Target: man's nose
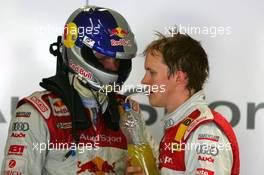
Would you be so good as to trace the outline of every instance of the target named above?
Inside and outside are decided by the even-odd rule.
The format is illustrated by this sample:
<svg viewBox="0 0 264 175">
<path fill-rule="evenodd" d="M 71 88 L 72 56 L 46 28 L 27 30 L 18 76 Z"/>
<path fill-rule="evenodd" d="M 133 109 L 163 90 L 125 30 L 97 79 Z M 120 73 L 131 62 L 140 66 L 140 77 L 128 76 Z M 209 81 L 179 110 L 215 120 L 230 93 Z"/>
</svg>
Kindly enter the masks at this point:
<svg viewBox="0 0 264 175">
<path fill-rule="evenodd" d="M 142 80 L 141 79 L 141 84 L 148 84 L 148 78 L 146 74 L 145 74 Z"/>
<path fill-rule="evenodd" d="M 112 71 L 117 71 L 119 68 L 119 64 L 118 60 L 117 60 L 114 58 L 109 57 L 107 58 L 106 58 L 101 61 L 99 61 L 103 64 L 104 68 Z"/>
</svg>

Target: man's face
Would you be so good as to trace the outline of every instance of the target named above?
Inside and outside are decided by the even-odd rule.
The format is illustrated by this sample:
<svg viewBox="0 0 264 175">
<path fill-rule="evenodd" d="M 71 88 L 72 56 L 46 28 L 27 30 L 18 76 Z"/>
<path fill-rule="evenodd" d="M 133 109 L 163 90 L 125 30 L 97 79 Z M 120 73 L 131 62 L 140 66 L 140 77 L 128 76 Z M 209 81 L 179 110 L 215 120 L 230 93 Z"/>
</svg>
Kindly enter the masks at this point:
<svg viewBox="0 0 264 175">
<path fill-rule="evenodd" d="M 106 70 L 114 71 L 118 71 L 119 67 L 119 60 L 116 59 L 111 57 L 106 56 L 102 54 L 96 52 L 95 55 L 98 59 L 98 60 L 103 66 Z"/>
<path fill-rule="evenodd" d="M 169 100 L 168 99 L 174 91 L 175 90 L 176 82 L 174 78 L 172 78 L 173 76 L 168 77 L 168 67 L 163 61 L 163 57 L 161 53 L 159 52 L 154 52 L 154 54 L 148 53 L 146 57 L 145 64 L 145 69 L 146 71 L 144 77 L 141 82 L 142 84 L 149 85 L 150 87 L 151 92 L 149 96 L 149 101 L 151 105 L 159 107 L 166 107 Z M 154 86 L 158 86 L 159 88 L 158 90 L 154 90 Z"/>
</svg>

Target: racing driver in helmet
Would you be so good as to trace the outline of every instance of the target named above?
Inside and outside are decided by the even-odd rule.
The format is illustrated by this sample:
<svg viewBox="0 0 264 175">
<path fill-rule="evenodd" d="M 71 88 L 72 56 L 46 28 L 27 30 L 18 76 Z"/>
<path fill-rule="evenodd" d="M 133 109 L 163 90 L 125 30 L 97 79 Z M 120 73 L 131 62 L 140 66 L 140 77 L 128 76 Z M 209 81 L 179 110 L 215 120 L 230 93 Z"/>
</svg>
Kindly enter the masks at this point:
<svg viewBox="0 0 264 175">
<path fill-rule="evenodd" d="M 110 174 L 125 174 L 127 158 L 127 141 L 119 126 L 120 117 L 124 112 L 122 107 L 125 97 L 112 91 L 107 93 L 107 86 L 122 85 L 127 78 L 131 70 L 131 60 L 136 54 L 137 48 L 134 35 L 124 17 L 114 10 L 92 6 L 85 6 L 74 11 L 65 24 L 63 36 L 50 46 L 50 52 L 57 57 L 57 68 L 56 75 L 49 78 L 44 78 L 40 84 L 45 90 L 37 92 L 19 101 L 15 112 L 10 124 L 1 174 L 36 175 Z M 142 117 L 137 102 L 129 101 L 138 110 L 132 110 L 133 114 Z M 145 131 L 149 144 L 154 146 L 153 141 Z"/>
</svg>

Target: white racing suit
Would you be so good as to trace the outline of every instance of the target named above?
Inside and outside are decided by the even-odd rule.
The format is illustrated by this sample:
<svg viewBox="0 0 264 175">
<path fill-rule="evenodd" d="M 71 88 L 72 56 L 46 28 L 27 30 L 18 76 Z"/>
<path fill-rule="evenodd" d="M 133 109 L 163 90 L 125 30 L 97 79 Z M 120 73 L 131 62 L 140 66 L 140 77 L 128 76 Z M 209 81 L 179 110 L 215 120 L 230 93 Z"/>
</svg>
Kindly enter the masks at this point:
<svg viewBox="0 0 264 175">
<path fill-rule="evenodd" d="M 126 139 L 121 130 L 115 131 L 108 129 L 102 119 L 102 115 L 98 112 L 96 101 L 92 98 L 83 98 L 83 103 L 86 108 L 88 117 L 90 116 L 93 122 L 93 126 L 88 129 L 82 131 L 78 131 L 79 140 L 79 144 L 74 143 L 71 131 L 72 127 L 70 114 L 67 108 L 59 97 L 55 94 L 48 91 L 43 91 L 34 93 L 30 96 L 21 100 L 19 103 L 14 116 L 11 121 L 9 131 L 1 173 L 1 175 L 69 175 L 78 174 L 80 175 L 95 174 L 105 175 L 110 174 L 118 174 L 123 175 L 126 169 L 127 155 L 127 144 Z M 139 105 L 131 100 L 132 110 L 133 114 L 141 117 Z M 124 96 L 116 95 L 117 101 L 121 104 L 124 102 Z M 152 139 L 145 133 L 152 146 L 154 144 Z M 120 104 L 119 111 L 121 116 L 123 112 Z"/>
<path fill-rule="evenodd" d="M 230 125 L 220 114 L 210 110 L 207 105 L 204 99 L 204 93 L 200 90 L 173 112 L 167 115 L 164 120 L 165 128 L 165 133 L 163 139 L 161 140 L 160 147 L 159 167 L 162 175 L 239 175 L 240 164 L 239 159 L 239 153 L 238 144 L 234 133 Z"/>
</svg>

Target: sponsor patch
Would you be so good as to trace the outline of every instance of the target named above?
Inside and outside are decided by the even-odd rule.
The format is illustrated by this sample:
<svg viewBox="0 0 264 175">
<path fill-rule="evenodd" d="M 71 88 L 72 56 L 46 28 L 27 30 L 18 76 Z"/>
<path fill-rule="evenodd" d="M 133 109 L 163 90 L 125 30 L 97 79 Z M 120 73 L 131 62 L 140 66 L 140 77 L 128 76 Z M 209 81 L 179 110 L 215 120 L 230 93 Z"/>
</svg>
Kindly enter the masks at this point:
<svg viewBox="0 0 264 175">
<path fill-rule="evenodd" d="M 29 118 L 31 116 L 31 112 L 18 112 L 16 113 L 16 117 L 19 117 L 17 118 L 22 117 Z"/>
<path fill-rule="evenodd" d="M 162 163 L 167 164 L 173 164 L 173 158 L 168 156 L 165 156 L 164 158 L 164 162 Z"/>
<path fill-rule="evenodd" d="M 12 169 L 13 168 L 16 166 L 16 162 L 13 158 L 12 160 L 8 161 L 8 167 Z"/>
<path fill-rule="evenodd" d="M 14 131 L 11 135 L 11 137 L 16 138 L 25 138 L 26 134 L 21 132 L 20 133 L 16 133 Z"/>
<path fill-rule="evenodd" d="M 216 142 L 220 141 L 219 140 L 219 136 L 217 136 L 209 134 L 199 134 L 198 136 L 198 140 L 208 140 Z"/>
<path fill-rule="evenodd" d="M 58 98 L 56 99 L 49 98 L 50 102 L 52 103 L 51 108 L 54 115 L 55 116 L 70 116 L 70 114 L 67 107 L 66 106 L 61 99 Z"/>
<path fill-rule="evenodd" d="M 5 175 L 22 175 L 24 174 L 20 171 L 16 171 L 8 170 L 3 172 L 5 172 Z"/>
<path fill-rule="evenodd" d="M 201 161 L 207 161 L 213 163 L 214 163 L 214 158 L 210 157 L 204 156 L 199 155 L 198 160 Z"/>
<path fill-rule="evenodd" d="M 117 27 L 111 30 L 109 30 L 110 36 L 117 36 L 121 38 L 123 38 L 128 35 L 128 31 L 125 30 L 120 27 Z"/>
<path fill-rule="evenodd" d="M 117 40 L 112 39 L 110 40 L 111 42 L 111 46 L 131 46 L 130 40 L 121 39 Z"/>
<path fill-rule="evenodd" d="M 90 48 L 94 48 L 93 47 L 95 43 L 95 41 L 90 38 L 86 36 L 84 36 L 83 41 L 84 44 Z"/>
<path fill-rule="evenodd" d="M 202 168 L 198 168 L 197 167 L 196 172 L 197 170 L 196 175 L 214 175 L 214 172 L 210 170 Z"/>
<path fill-rule="evenodd" d="M 192 122 L 193 121 L 191 117 L 190 119 L 189 117 L 185 119 L 180 125 L 175 136 L 175 140 L 179 142 L 180 142 L 180 141 L 183 137 L 188 127 Z"/>
<path fill-rule="evenodd" d="M 213 116 L 211 115 L 206 115 L 204 116 L 202 115 L 200 116 L 191 123 L 188 127 L 184 135 L 184 139 L 188 138 L 187 137 L 196 126 L 200 124 L 199 123 L 213 119 Z"/>
<path fill-rule="evenodd" d="M 115 167 L 115 162 L 111 163 L 99 157 L 95 157 L 95 158 L 87 162 L 80 162 L 79 160 L 77 165 L 78 169 L 77 174 L 80 174 L 86 172 L 92 172 L 96 174 L 104 174 L 108 173 L 112 174 L 116 174 Z"/>
<path fill-rule="evenodd" d="M 29 129 L 29 124 L 26 122 L 14 122 L 12 126 L 12 131 L 28 131 Z"/>
<path fill-rule="evenodd" d="M 183 123 L 185 126 L 189 126 L 193 120 L 190 118 L 188 118 L 184 120 Z"/>
<path fill-rule="evenodd" d="M 69 67 L 80 74 L 81 75 L 85 78 L 92 79 L 93 79 L 93 74 L 91 72 L 87 72 L 85 69 L 80 66 L 75 64 L 70 58 L 69 60 Z"/>
<path fill-rule="evenodd" d="M 37 105 L 40 110 L 40 111 L 44 112 L 48 111 L 48 109 L 45 105 L 44 103 L 34 96 L 29 99 L 32 100 L 32 102 L 33 102 Z"/>
<path fill-rule="evenodd" d="M 24 152 L 25 146 L 21 145 L 10 145 L 8 152 L 8 155 L 13 155 L 22 156 Z"/>
<path fill-rule="evenodd" d="M 57 128 L 60 129 L 71 129 L 72 127 L 72 122 L 68 122 L 62 123 L 64 122 L 61 122 L 57 123 Z"/>
<path fill-rule="evenodd" d="M 25 165 L 25 160 L 17 158 L 16 159 L 10 158 L 6 160 L 5 169 L 5 174 L 7 174 L 18 175 L 23 174 L 24 169 Z"/>
<path fill-rule="evenodd" d="M 217 156 L 219 152 L 219 149 L 215 146 L 211 146 L 206 144 L 202 144 L 202 145 L 197 146 L 196 151 L 198 155 L 201 154 L 205 154 L 211 156 Z"/>
<path fill-rule="evenodd" d="M 122 142 L 122 138 L 119 136 L 114 136 L 102 135 L 104 134 L 94 136 L 83 134 L 80 135 L 80 140 L 90 141 L 97 142 L 107 142 L 109 144 L 115 144 L 120 143 Z"/>
</svg>

